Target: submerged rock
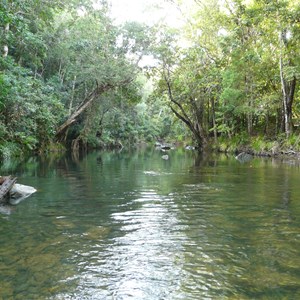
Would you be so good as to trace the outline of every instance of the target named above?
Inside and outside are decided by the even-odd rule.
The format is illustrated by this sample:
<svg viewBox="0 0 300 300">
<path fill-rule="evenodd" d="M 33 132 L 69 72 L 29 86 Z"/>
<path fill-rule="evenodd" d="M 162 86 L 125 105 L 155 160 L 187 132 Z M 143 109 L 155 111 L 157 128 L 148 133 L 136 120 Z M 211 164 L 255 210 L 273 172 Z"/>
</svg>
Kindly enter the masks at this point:
<svg viewBox="0 0 300 300">
<path fill-rule="evenodd" d="M 15 207 L 14 207 L 10 205 L 6 205 L 0 204 L 0 214 L 9 215 L 14 211 Z"/>
<path fill-rule="evenodd" d="M 236 156 L 235 157 L 239 162 L 243 163 L 251 161 L 253 158 L 254 157 L 250 154 L 245 152 L 242 152 L 240 153 Z"/>
<path fill-rule="evenodd" d="M 101 226 L 94 226 L 96 227 L 91 227 L 82 235 L 85 237 L 92 240 L 96 240 L 103 239 L 109 232 L 110 231 L 109 228 Z"/>
</svg>

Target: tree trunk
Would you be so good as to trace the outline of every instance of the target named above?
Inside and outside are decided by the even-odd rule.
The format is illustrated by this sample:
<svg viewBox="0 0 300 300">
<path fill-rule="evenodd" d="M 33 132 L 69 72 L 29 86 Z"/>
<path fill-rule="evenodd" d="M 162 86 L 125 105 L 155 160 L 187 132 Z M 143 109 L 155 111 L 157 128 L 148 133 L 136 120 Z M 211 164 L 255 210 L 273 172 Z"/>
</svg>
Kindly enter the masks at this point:
<svg viewBox="0 0 300 300">
<path fill-rule="evenodd" d="M 79 116 L 81 116 L 94 102 L 100 95 L 118 86 L 122 86 L 126 84 L 129 84 L 133 79 L 133 77 L 129 77 L 123 80 L 123 81 L 111 84 L 112 83 L 101 84 L 103 85 L 97 85 L 91 93 L 89 93 L 83 101 L 77 108 L 60 127 L 58 127 L 56 131 L 55 138 L 56 140 L 61 142 L 65 140 L 65 138 L 66 132 L 70 126 L 78 120 Z"/>
<path fill-rule="evenodd" d="M 284 63 L 283 52 L 286 47 L 287 49 L 288 43 L 287 32 L 286 28 L 282 28 L 280 36 L 280 50 L 279 65 L 282 95 L 283 111 L 284 129 L 287 139 L 293 131 L 292 116 L 292 110 L 297 80 L 295 75 L 288 81 L 285 76 L 284 71 Z M 288 65 L 291 65 L 290 61 Z"/>
<path fill-rule="evenodd" d="M 246 114 L 247 131 L 248 135 L 250 136 L 252 135 L 253 127 L 253 115 L 251 111 L 248 111 Z M 252 105 L 251 101 L 252 100 L 248 101 L 248 106 L 251 110 Z"/>
<path fill-rule="evenodd" d="M 179 119 L 185 123 L 191 132 L 192 132 L 195 139 L 197 143 L 198 148 L 201 149 L 203 148 L 204 142 L 203 144 L 203 139 L 201 135 L 198 127 L 193 125 L 193 124 L 190 119 L 185 117 L 182 115 L 171 106 L 170 107 L 172 111 Z"/>
<path fill-rule="evenodd" d="M 60 141 L 64 141 L 64 136 L 67 130 L 72 124 L 76 122 L 78 118 L 82 113 L 86 111 L 86 110 L 93 102 L 98 96 L 107 91 L 115 87 L 109 84 L 105 84 L 107 85 L 98 86 L 87 96 L 81 104 L 68 118 L 56 131 L 56 135 L 55 136 L 56 140 Z"/>
<path fill-rule="evenodd" d="M 195 139 L 196 139 L 197 145 L 199 149 L 202 149 L 203 147 L 207 142 L 201 122 L 201 116 L 202 112 L 200 111 L 199 111 L 194 99 L 191 96 L 190 99 L 191 105 L 194 111 L 192 112 L 195 114 L 196 118 L 196 122 L 193 122 L 188 115 L 181 104 L 177 101 L 175 99 L 172 92 L 171 85 L 167 77 L 165 75 L 165 79 L 168 89 L 168 95 L 170 100 L 179 110 L 178 112 L 171 104 L 170 107 L 172 111 L 180 120 L 184 122 L 192 133 Z"/>
<path fill-rule="evenodd" d="M 10 25 L 11 24 L 7 23 L 4 28 L 4 34 L 6 42 L 7 42 L 8 38 L 9 28 L 10 30 Z M 3 47 L 3 56 L 4 58 L 8 56 L 9 48 L 7 43 L 5 43 Z"/>
<path fill-rule="evenodd" d="M 211 105 L 212 123 L 213 129 L 214 139 L 216 143 L 217 141 L 217 135 L 216 120 L 215 105 L 215 101 L 214 97 L 211 97 Z"/>
<path fill-rule="evenodd" d="M 284 79 L 283 64 L 283 59 L 281 54 L 280 59 L 280 75 L 282 92 L 283 110 L 284 126 L 284 130 L 287 138 L 288 137 L 289 137 L 293 130 L 292 117 L 292 108 L 293 104 L 296 85 L 297 81 L 295 75 L 291 81 L 287 82 L 285 78 Z"/>
<path fill-rule="evenodd" d="M 78 76 L 74 75 L 74 77 L 72 85 L 72 90 L 71 99 L 69 105 L 69 116 L 71 115 L 73 107 L 73 103 L 74 99 L 75 91 L 76 77 Z"/>
<path fill-rule="evenodd" d="M 196 117 L 196 121 L 197 120 L 194 127 L 195 127 L 196 131 L 198 131 L 200 136 L 202 140 L 202 143 L 206 144 L 207 142 L 204 132 L 203 125 L 203 107 L 198 108 L 196 101 L 193 97 L 190 97 L 191 106 L 193 107 L 194 113 Z"/>
</svg>

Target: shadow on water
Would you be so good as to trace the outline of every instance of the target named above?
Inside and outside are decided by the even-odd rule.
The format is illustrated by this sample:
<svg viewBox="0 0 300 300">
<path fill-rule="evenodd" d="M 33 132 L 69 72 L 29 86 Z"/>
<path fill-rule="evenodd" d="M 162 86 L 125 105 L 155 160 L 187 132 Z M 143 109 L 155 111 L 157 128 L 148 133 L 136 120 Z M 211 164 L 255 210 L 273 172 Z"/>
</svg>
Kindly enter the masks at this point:
<svg viewBox="0 0 300 300">
<path fill-rule="evenodd" d="M 22 163 L 7 165 L 1 171 L 17 176 L 20 183 L 34 186 L 38 192 L 17 206 L 11 215 L 0 215 L 1 246 L 0 251 L 0 298 L 7 299 L 295 299 L 300 297 L 300 219 L 299 168 L 276 161 L 255 158 L 241 165 L 234 157 L 209 153 L 200 154 L 180 149 L 168 151 L 168 160 L 162 158 L 165 153 L 152 149 L 117 152 L 93 152 L 86 155 L 64 155 L 60 157 L 33 157 Z"/>
</svg>

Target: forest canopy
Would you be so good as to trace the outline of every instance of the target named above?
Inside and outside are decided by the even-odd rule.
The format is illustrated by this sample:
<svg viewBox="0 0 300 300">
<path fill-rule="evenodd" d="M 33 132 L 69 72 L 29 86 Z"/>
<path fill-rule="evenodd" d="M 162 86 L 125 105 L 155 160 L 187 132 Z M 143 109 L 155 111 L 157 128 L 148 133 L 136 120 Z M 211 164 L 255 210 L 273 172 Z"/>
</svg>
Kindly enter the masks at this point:
<svg viewBox="0 0 300 300">
<path fill-rule="evenodd" d="M 179 11 L 184 22 L 180 27 L 173 28 L 162 20 L 151 26 L 133 21 L 117 25 L 111 17 L 111 1 L 96 1 L 64 0 L 0 0 L 0 153 L 3 158 L 30 151 L 45 152 L 62 146 L 74 149 L 97 147 L 113 147 L 123 144 L 131 145 L 141 142 L 153 142 L 157 140 L 170 140 L 185 143 L 192 143 L 200 148 L 214 144 L 221 148 L 233 148 L 248 145 L 256 149 L 275 151 L 279 146 L 299 150 L 299 122 L 300 104 L 299 100 L 300 48 L 300 6 L 298 0 L 244 0 L 195 0 L 186 5 L 181 1 L 167 1 Z M 151 63 L 142 63 L 148 59 Z"/>
</svg>

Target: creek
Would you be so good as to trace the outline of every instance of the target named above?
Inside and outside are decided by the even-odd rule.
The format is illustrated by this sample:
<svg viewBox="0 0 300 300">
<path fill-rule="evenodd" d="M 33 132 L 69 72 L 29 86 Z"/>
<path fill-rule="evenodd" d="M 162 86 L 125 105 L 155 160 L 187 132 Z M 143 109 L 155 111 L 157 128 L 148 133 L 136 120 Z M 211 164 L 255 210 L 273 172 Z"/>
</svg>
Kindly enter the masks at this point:
<svg viewBox="0 0 300 300">
<path fill-rule="evenodd" d="M 233 156 L 210 154 L 200 154 L 182 149 L 170 150 L 168 159 L 162 159 L 163 152 L 152 149 L 115 152 L 94 152 L 84 155 L 68 155 L 58 158 L 31 158 L 21 163 L 13 162 L 1 165 L 1 175 L 11 174 L 18 177 L 18 182 L 36 188 L 37 192 L 17 205 L 4 210 L 0 216 L 0 299 L 185 299 L 300 299 L 300 168 L 292 162 L 257 158 L 245 163 L 238 162 Z"/>
</svg>

